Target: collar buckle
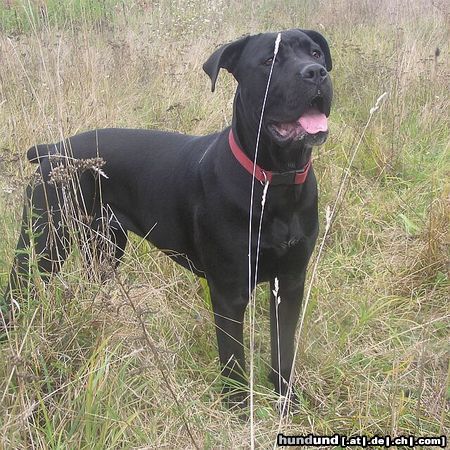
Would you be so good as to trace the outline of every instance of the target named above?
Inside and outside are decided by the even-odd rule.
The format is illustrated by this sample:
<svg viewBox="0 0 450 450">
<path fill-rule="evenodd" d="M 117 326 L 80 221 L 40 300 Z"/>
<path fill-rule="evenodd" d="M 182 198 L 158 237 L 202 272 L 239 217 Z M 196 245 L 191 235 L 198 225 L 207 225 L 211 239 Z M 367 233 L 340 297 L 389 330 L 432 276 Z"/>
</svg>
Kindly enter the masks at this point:
<svg viewBox="0 0 450 450">
<path fill-rule="evenodd" d="M 291 185 L 295 184 L 296 176 L 299 171 L 287 171 L 285 172 L 272 172 L 272 174 L 270 184 L 273 185 Z"/>
</svg>

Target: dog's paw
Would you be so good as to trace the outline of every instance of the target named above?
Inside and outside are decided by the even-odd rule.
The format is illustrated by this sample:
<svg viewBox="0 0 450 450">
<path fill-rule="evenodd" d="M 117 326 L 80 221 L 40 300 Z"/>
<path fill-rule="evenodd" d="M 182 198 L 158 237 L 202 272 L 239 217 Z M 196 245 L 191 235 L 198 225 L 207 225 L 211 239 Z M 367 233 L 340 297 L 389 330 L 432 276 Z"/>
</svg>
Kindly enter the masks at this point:
<svg viewBox="0 0 450 450">
<path fill-rule="evenodd" d="M 276 409 L 280 415 L 280 416 L 285 417 L 299 413 L 300 409 L 300 403 L 297 395 L 293 389 L 288 396 L 279 396 L 276 405 Z"/>
<path fill-rule="evenodd" d="M 240 420 L 246 421 L 249 417 L 248 410 L 248 393 L 241 390 L 233 389 L 231 390 L 226 390 L 222 392 L 222 400 L 225 407 L 234 413 L 238 416 Z"/>
</svg>

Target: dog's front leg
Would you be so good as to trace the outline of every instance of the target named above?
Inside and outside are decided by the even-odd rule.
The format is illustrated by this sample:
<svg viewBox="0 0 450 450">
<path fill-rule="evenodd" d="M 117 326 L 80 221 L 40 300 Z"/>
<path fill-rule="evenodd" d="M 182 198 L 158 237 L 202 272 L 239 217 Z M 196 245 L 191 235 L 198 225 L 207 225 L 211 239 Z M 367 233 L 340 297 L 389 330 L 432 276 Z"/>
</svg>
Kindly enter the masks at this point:
<svg viewBox="0 0 450 450">
<path fill-rule="evenodd" d="M 294 355 L 295 333 L 302 302 L 305 278 L 305 271 L 299 275 L 295 277 L 280 276 L 277 297 L 274 296 L 275 284 L 273 280 L 270 284 L 271 292 L 270 321 L 271 323 L 271 357 L 272 371 L 269 377 L 274 384 L 277 393 L 282 396 L 286 396 L 287 390 L 292 368 Z M 291 400 L 296 401 L 295 393 L 292 390 Z"/>
<path fill-rule="evenodd" d="M 216 329 L 220 362 L 224 379 L 224 386 L 222 392 L 226 395 L 225 400 L 230 407 L 235 405 L 244 407 L 246 404 L 246 394 L 245 359 L 243 341 L 243 323 L 245 310 L 248 303 L 248 297 L 244 294 L 231 294 L 228 290 L 217 288 L 219 287 L 209 280 L 210 291 Z"/>
</svg>

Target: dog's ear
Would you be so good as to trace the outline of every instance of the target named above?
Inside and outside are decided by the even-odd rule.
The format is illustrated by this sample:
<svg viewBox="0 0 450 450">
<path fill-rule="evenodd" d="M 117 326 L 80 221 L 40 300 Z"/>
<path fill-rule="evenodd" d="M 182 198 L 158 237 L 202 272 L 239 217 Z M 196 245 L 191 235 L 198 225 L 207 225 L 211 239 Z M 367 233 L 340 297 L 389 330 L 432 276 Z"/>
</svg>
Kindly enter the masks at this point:
<svg viewBox="0 0 450 450">
<path fill-rule="evenodd" d="M 332 67 L 332 61 L 329 47 L 327 42 L 323 35 L 316 31 L 312 30 L 302 30 L 304 29 L 300 30 L 307 35 L 315 42 L 320 46 L 324 54 L 326 66 L 327 71 L 331 71 Z"/>
<path fill-rule="evenodd" d="M 203 69 L 210 78 L 212 85 L 211 89 L 214 93 L 217 78 L 220 68 L 224 68 L 234 75 L 234 70 L 241 54 L 250 36 L 248 36 L 222 46 L 217 49 L 208 59 L 203 65 Z"/>
</svg>

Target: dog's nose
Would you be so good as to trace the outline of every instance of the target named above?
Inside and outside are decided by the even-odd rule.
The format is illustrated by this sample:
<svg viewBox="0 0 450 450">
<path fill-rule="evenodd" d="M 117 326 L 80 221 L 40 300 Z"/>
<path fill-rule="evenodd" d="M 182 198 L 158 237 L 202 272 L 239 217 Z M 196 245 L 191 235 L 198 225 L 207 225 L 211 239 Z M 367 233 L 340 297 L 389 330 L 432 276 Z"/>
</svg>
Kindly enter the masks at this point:
<svg viewBox="0 0 450 450">
<path fill-rule="evenodd" d="M 326 78 L 328 74 L 326 70 L 322 65 L 315 63 L 304 66 L 300 71 L 300 76 L 306 81 L 313 82 L 311 83 L 319 84 Z"/>
</svg>

